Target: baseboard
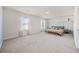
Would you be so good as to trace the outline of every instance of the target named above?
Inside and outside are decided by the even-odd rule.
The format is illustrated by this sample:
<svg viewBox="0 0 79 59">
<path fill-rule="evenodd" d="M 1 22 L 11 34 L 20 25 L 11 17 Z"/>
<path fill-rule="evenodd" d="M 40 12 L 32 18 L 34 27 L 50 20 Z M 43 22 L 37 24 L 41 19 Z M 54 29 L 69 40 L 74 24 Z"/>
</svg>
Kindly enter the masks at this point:
<svg viewBox="0 0 79 59">
<path fill-rule="evenodd" d="M 16 36 L 12 36 L 3 38 L 3 40 L 12 39 L 19 37 L 18 36 L 17 34 Z"/>
<path fill-rule="evenodd" d="M 20 37 L 19 35 L 14 35 L 16 36 L 4 37 L 3 40 L 14 39 Z M 36 33 L 31 33 L 27 35 L 32 35 L 37 34 L 42 32 L 38 32 Z M 25 34 L 24 36 L 26 36 Z"/>
</svg>

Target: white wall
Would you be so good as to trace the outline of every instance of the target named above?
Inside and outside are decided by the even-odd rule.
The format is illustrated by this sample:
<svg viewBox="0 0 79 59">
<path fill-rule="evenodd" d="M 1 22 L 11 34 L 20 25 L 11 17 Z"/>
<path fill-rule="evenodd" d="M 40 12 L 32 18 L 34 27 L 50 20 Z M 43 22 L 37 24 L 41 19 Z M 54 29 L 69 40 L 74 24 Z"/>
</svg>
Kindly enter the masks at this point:
<svg viewBox="0 0 79 59">
<path fill-rule="evenodd" d="M 78 48 L 79 50 L 79 7 L 75 7 L 74 14 L 74 38 L 77 50 Z"/>
<path fill-rule="evenodd" d="M 20 29 L 20 18 L 21 16 L 25 16 L 29 18 L 30 19 L 29 30 L 29 34 L 37 33 L 40 32 L 40 20 L 41 18 L 37 16 L 32 15 L 28 15 L 24 13 L 14 10 L 8 8 L 4 8 L 3 12 L 4 10 L 3 16 L 4 14 L 4 19 L 3 24 L 4 22 L 3 29 L 4 29 L 3 32 L 3 38 L 6 39 L 18 37 L 19 35 L 18 36 Z"/>
<path fill-rule="evenodd" d="M 29 15 L 30 20 L 30 24 L 29 33 L 32 34 L 39 33 L 41 29 L 41 18 L 37 16 L 32 16 L 34 15 L 30 16 Z"/>
<path fill-rule="evenodd" d="M 3 29 L 3 38 L 5 39 L 14 38 L 12 37 L 17 37 L 18 35 L 18 34 L 20 27 L 20 18 L 21 14 L 19 12 L 6 8 L 4 8 L 3 11 L 3 19 L 4 17 L 3 24 L 4 24 L 3 27 L 4 31 Z"/>
<path fill-rule="evenodd" d="M 1 48 L 3 40 L 2 37 L 2 7 L 0 5 L 0 48 Z"/>
</svg>

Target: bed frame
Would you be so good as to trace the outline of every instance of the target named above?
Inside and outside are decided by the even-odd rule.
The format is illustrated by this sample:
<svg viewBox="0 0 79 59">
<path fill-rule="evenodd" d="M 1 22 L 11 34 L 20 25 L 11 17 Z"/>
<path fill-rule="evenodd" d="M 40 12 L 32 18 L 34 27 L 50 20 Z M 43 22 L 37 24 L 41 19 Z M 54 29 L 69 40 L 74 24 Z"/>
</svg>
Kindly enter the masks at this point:
<svg viewBox="0 0 79 59">
<path fill-rule="evenodd" d="M 64 26 L 52 26 L 52 28 L 48 28 L 47 31 L 48 33 L 52 33 L 60 35 L 60 36 L 64 34 Z"/>
</svg>

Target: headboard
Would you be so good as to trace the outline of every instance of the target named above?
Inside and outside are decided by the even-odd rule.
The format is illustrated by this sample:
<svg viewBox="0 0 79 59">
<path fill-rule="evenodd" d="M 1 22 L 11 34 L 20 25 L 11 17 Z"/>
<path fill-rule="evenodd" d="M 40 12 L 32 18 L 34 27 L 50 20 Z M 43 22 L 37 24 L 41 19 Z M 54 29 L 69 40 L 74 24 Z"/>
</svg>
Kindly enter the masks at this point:
<svg viewBox="0 0 79 59">
<path fill-rule="evenodd" d="M 56 29 L 54 28 L 60 29 L 64 29 L 64 26 L 51 26 L 51 28 Z"/>
</svg>

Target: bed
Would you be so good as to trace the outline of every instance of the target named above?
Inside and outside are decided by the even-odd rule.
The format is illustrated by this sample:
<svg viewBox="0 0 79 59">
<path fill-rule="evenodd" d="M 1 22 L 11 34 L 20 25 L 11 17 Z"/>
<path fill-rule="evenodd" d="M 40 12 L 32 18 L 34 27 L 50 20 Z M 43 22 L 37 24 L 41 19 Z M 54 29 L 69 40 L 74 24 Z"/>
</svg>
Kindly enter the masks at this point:
<svg viewBox="0 0 79 59">
<path fill-rule="evenodd" d="M 46 31 L 49 33 L 55 33 L 53 34 L 63 35 L 64 33 L 64 26 L 52 26 L 52 28 L 48 28 Z"/>
</svg>

